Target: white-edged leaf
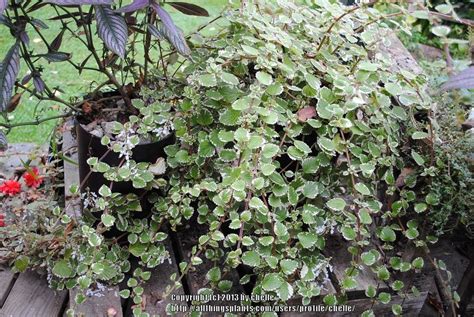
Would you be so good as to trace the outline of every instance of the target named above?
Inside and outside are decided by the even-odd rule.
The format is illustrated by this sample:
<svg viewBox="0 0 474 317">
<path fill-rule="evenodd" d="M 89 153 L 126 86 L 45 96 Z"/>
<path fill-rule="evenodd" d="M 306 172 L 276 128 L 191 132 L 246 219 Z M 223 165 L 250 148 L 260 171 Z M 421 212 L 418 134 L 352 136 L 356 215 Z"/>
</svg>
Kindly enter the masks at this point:
<svg viewBox="0 0 474 317">
<path fill-rule="evenodd" d="M 474 88 L 474 66 L 472 66 L 462 71 L 458 74 L 451 77 L 450 77 L 448 81 L 442 85 L 442 91 L 450 90 L 455 89 L 470 89 Z"/>
<path fill-rule="evenodd" d="M 5 111 L 9 103 L 10 99 L 12 95 L 13 88 L 18 74 L 20 65 L 20 51 L 18 41 L 10 48 L 2 63 L 0 63 L 0 112 Z"/>
<path fill-rule="evenodd" d="M 170 15 L 162 8 L 155 2 L 152 5 L 162 22 L 162 27 L 161 31 L 165 36 L 168 41 L 175 47 L 178 52 L 184 56 L 188 56 L 192 53 L 187 43 L 182 31 L 175 25 Z"/>
<path fill-rule="evenodd" d="M 95 6 L 97 25 L 98 35 L 104 42 L 107 47 L 122 58 L 125 56 L 125 52 L 128 36 L 128 32 L 126 23 L 123 17 L 113 11 L 110 7 L 106 6 Z"/>
</svg>

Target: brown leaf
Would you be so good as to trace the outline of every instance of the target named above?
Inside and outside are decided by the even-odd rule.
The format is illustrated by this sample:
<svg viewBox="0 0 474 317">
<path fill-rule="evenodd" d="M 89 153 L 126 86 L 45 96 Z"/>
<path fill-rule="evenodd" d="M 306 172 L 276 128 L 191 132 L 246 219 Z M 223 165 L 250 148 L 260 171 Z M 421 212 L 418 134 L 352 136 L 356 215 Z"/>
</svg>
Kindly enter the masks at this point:
<svg viewBox="0 0 474 317">
<path fill-rule="evenodd" d="M 21 97 L 23 93 L 16 93 L 11 99 L 7 106 L 7 112 L 11 112 L 15 110 L 19 104 L 21 99 Z"/>
<path fill-rule="evenodd" d="M 407 168 L 403 168 L 399 176 L 397 177 L 396 182 L 396 186 L 400 188 L 401 187 L 405 185 L 405 179 L 409 176 L 414 173 L 414 169 L 410 167 L 405 167 Z"/>
<path fill-rule="evenodd" d="M 311 106 L 307 106 L 299 110 L 297 113 L 299 121 L 304 122 L 305 122 L 309 119 L 310 119 L 316 116 L 316 111 L 315 107 Z"/>
<path fill-rule="evenodd" d="M 85 101 L 82 105 L 82 109 L 84 113 L 88 114 L 92 112 L 92 106 L 89 102 Z"/>
</svg>

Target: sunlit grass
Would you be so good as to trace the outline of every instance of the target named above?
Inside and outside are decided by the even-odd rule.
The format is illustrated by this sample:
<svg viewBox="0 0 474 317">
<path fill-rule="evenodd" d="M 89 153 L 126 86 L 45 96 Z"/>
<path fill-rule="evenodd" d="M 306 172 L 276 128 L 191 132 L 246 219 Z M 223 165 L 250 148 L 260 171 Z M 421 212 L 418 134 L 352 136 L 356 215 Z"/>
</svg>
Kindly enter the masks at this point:
<svg viewBox="0 0 474 317">
<path fill-rule="evenodd" d="M 43 76 L 49 87 L 58 87 L 64 92 L 59 95 L 61 99 L 80 98 L 85 94 L 102 79 L 101 74 L 93 71 L 84 71 L 80 76 L 73 66 L 65 62 L 57 63 L 49 63 L 42 59 L 41 63 L 44 69 Z M 27 122 L 56 115 L 64 111 L 64 107 L 59 104 L 51 102 L 41 102 L 25 93 L 22 98 L 20 103 L 16 110 L 8 115 L 11 123 Z M 226 6 L 227 0 L 195 1 L 189 0 L 188 2 L 198 4 L 209 11 L 211 17 L 197 17 L 184 15 L 169 6 L 165 6 L 172 16 L 176 24 L 187 34 L 194 31 L 199 26 L 209 21 L 218 15 Z M 29 142 L 42 143 L 47 142 L 57 122 L 53 120 L 35 126 L 24 126 L 13 128 L 8 135 L 9 143 L 22 142 Z M 49 5 L 35 12 L 35 17 L 47 23 L 49 28 L 41 31 L 48 41 L 53 40 L 60 31 L 60 24 L 47 20 L 56 14 Z M 74 61 L 83 61 L 88 55 L 88 51 L 77 39 L 65 36 L 60 51 L 72 53 Z M 0 56 L 4 56 L 14 41 L 6 27 L 2 25 L 0 29 Z M 46 52 L 46 48 L 40 37 L 30 30 L 30 47 L 37 52 Z M 27 72 L 26 64 L 22 63 L 19 77 L 22 78 Z M 5 121 L 1 117 L 0 121 Z"/>
</svg>

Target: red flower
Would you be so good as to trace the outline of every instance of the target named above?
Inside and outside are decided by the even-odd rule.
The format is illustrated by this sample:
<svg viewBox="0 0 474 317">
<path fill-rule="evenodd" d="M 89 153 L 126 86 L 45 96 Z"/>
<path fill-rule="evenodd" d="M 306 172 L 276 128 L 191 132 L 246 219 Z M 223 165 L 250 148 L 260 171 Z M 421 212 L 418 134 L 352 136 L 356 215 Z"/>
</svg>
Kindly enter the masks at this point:
<svg viewBox="0 0 474 317">
<path fill-rule="evenodd" d="M 0 227 L 5 227 L 4 216 L 3 214 L 0 214 Z"/>
<path fill-rule="evenodd" d="M 2 185 L 0 185 L 0 192 L 6 195 L 11 196 L 18 194 L 21 190 L 21 186 L 20 183 L 14 180 L 6 180 L 8 181 L 4 181 Z"/>
<path fill-rule="evenodd" d="M 40 186 L 43 180 L 44 179 L 40 176 L 39 175 L 39 171 L 37 167 L 33 167 L 33 168 L 28 169 L 23 176 L 25 183 L 28 187 L 31 187 L 36 188 Z"/>
</svg>

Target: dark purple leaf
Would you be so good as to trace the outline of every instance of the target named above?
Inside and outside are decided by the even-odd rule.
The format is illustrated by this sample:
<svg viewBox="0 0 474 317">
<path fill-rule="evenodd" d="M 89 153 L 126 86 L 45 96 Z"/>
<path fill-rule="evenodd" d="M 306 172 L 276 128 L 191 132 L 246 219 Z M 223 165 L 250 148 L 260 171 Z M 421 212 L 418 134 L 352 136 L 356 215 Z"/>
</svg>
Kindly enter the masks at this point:
<svg viewBox="0 0 474 317">
<path fill-rule="evenodd" d="M 34 76 L 33 79 L 34 86 L 36 90 L 38 93 L 42 93 L 43 92 L 45 88 L 45 84 L 41 77 L 39 76 Z"/>
<path fill-rule="evenodd" d="M 64 34 L 66 29 L 62 29 L 61 31 L 55 38 L 51 43 L 50 46 L 50 50 L 56 52 L 59 50 L 62 43 L 63 37 Z"/>
<path fill-rule="evenodd" d="M 52 62 L 62 62 L 67 60 L 71 58 L 71 54 L 63 52 L 50 52 L 46 54 L 41 54 L 37 56 L 42 57 L 46 59 L 47 61 Z"/>
<path fill-rule="evenodd" d="M 47 0 L 43 2 L 60 5 L 64 5 L 77 6 L 80 5 L 109 5 L 113 4 L 113 0 Z"/>
<path fill-rule="evenodd" d="M 21 85 L 25 85 L 31 80 L 32 76 L 32 74 L 31 73 L 27 73 L 29 74 L 25 75 L 21 81 Z"/>
<path fill-rule="evenodd" d="M 13 26 L 8 18 L 4 15 L 1 15 L 0 13 L 0 24 L 7 26 L 9 28 L 13 28 Z"/>
<path fill-rule="evenodd" d="M 3 13 L 8 6 L 8 0 L 0 0 L 0 15 L 3 14 Z"/>
<path fill-rule="evenodd" d="M 7 107 L 10 100 L 15 82 L 19 71 L 20 63 L 20 52 L 19 43 L 17 42 L 11 47 L 0 66 L 0 111 L 5 111 L 6 107 Z"/>
<path fill-rule="evenodd" d="M 441 88 L 442 88 L 443 91 L 455 89 L 470 89 L 474 88 L 474 66 L 471 66 L 464 70 L 460 72 L 460 73 L 449 78 L 447 82 L 443 84 Z"/>
<path fill-rule="evenodd" d="M 5 135 L 1 130 L 0 133 L 0 150 L 4 150 L 7 149 L 8 143 Z"/>
<path fill-rule="evenodd" d="M 209 15 L 208 11 L 205 9 L 197 5 L 188 3 L 180 2 L 167 2 L 165 3 L 170 5 L 179 11 L 187 15 L 200 16 L 208 17 Z"/>
<path fill-rule="evenodd" d="M 43 1 L 38 1 L 27 10 L 28 13 L 31 12 L 35 11 L 41 8 L 46 5 L 48 4 Z"/>
<path fill-rule="evenodd" d="M 131 4 L 127 5 L 116 10 L 116 12 L 124 13 L 128 13 L 137 11 L 146 7 L 150 5 L 150 0 L 134 0 Z"/>
<path fill-rule="evenodd" d="M 165 37 L 161 29 L 162 28 L 157 28 L 157 27 L 151 24 L 148 24 L 148 29 L 151 35 L 154 36 L 160 40 L 165 40 Z"/>
<path fill-rule="evenodd" d="M 36 28 L 44 29 L 48 29 L 49 28 L 47 24 L 46 24 L 42 21 L 38 19 L 32 19 L 31 22 Z"/>
<path fill-rule="evenodd" d="M 166 38 L 176 49 L 179 53 L 185 56 L 189 56 L 191 53 L 190 48 L 189 48 L 182 32 L 174 23 L 172 19 L 169 14 L 156 3 L 154 2 L 152 5 L 155 10 L 160 18 L 163 24 L 162 31 Z"/>
<path fill-rule="evenodd" d="M 20 39 L 24 44 L 28 46 L 30 41 L 29 37 L 26 31 L 22 31 L 20 34 Z"/>
<path fill-rule="evenodd" d="M 121 15 L 115 13 L 110 7 L 102 6 L 95 6 L 97 25 L 99 37 L 103 40 L 105 44 L 111 51 L 124 58 L 125 54 L 126 46 L 128 38 L 128 32 L 126 23 L 124 19 Z"/>
</svg>

